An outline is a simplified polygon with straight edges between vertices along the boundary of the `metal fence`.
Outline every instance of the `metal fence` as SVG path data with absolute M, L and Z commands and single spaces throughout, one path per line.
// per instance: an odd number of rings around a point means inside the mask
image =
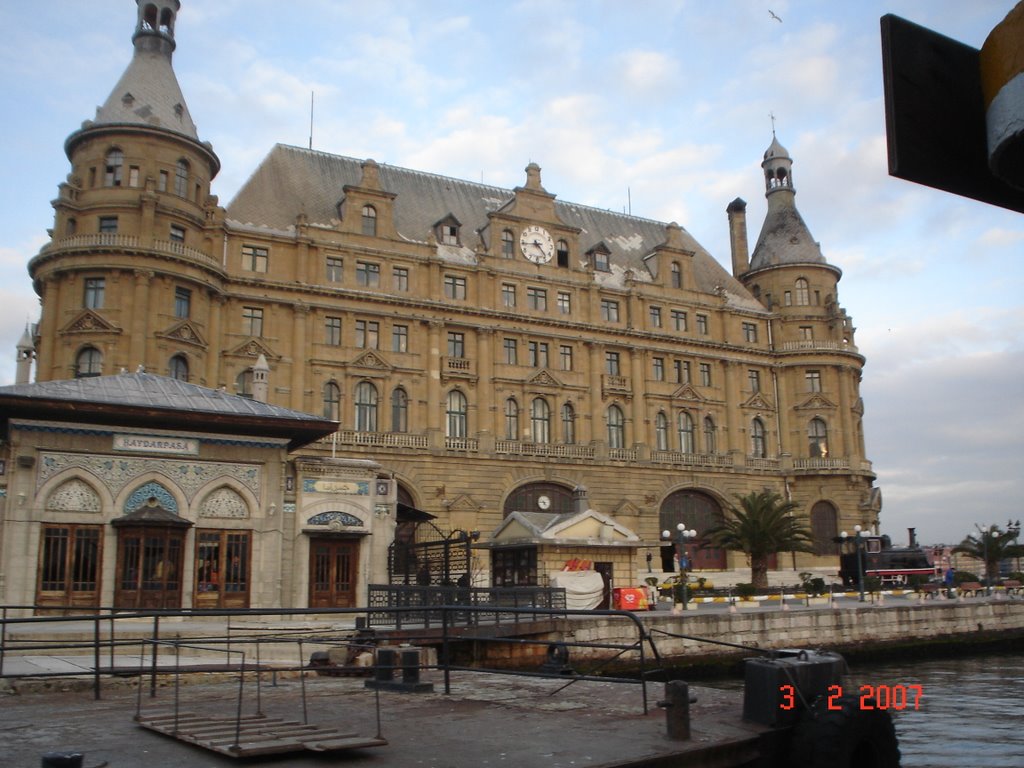
M 564 612 L 566 608 L 565 589 L 534 587 L 491 588 L 396 585 L 370 585 L 367 622 L 369 626 L 423 627 L 427 629 L 440 626 L 446 619 L 451 623 L 475 626 L 483 624 L 507 625 L 552 618 L 552 612 Z M 473 610 L 461 610 L 465 607 Z

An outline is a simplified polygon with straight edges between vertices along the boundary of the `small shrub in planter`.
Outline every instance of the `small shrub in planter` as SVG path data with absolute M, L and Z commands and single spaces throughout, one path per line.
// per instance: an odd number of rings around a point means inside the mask
M 752 583 L 737 583 L 735 586 L 735 594 L 741 599 L 748 600 L 756 594 L 756 589 Z

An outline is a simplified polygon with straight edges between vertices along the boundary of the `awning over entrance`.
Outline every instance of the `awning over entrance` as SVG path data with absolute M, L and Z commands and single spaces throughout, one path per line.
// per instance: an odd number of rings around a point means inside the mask
M 396 516 L 398 522 L 425 522 L 431 520 L 436 519 L 436 516 L 424 511 L 398 501 Z

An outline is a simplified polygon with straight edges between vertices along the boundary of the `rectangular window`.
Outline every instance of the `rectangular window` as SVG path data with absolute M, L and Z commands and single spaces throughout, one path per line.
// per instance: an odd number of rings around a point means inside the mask
M 325 318 L 325 344 L 332 346 L 340 346 L 342 335 L 342 319 L 338 317 L 329 316 Z
M 261 337 L 263 332 L 263 309 L 252 307 L 242 307 L 242 334 L 254 337 Z
M 673 326 L 674 330 L 684 332 L 688 330 L 687 325 L 687 314 L 685 311 L 673 309 L 671 312 Z
M 664 359 L 660 357 L 655 357 L 652 362 L 653 364 L 653 377 L 655 381 L 665 381 L 665 372 Z
M 711 386 L 712 382 L 711 375 L 711 367 L 710 363 L 700 363 L 699 368 L 701 385 L 707 387 Z
M 758 339 L 757 326 L 753 323 L 743 323 L 742 328 L 745 342 L 756 343 Z
M 606 299 L 601 299 L 601 320 L 608 322 L 619 322 L 619 304 L 617 301 Z
M 186 232 L 185 228 L 176 224 L 170 224 L 169 237 L 171 242 L 184 243 Z
M 822 392 L 822 384 L 820 371 L 814 370 L 806 371 L 805 377 L 807 384 L 807 392 Z
M 361 348 L 378 349 L 379 341 L 379 322 L 374 321 L 356 320 L 356 347 Z
M 662 328 L 662 311 L 660 307 L 652 306 L 649 309 L 650 323 L 653 328 Z
M 158 174 L 158 185 L 157 187 L 159 192 L 166 192 L 168 188 L 168 182 L 169 176 L 167 170 L 160 170 Z
M 99 233 L 111 234 L 118 232 L 118 216 L 101 216 L 99 219 Z
M 557 307 L 560 314 L 564 314 L 566 315 L 571 314 L 571 296 L 570 292 L 560 291 L 557 294 Z
M 527 294 L 528 308 L 532 310 L 547 311 L 547 293 L 546 289 L 535 287 L 527 287 Z
M 104 305 L 105 283 L 105 278 L 86 278 L 84 284 L 84 307 L 91 309 L 102 309 Z
M 327 256 L 325 264 L 325 276 L 327 282 L 339 283 L 343 281 L 343 258 L 334 256 Z
M 466 300 L 466 278 L 450 275 L 444 275 L 444 294 L 447 299 L 462 300 Z
M 760 392 L 760 372 L 757 370 L 748 370 L 748 382 L 751 393 L 756 393 Z
M 356 269 L 356 275 L 357 285 L 367 287 L 378 287 L 380 278 L 380 268 L 379 264 L 367 262 L 357 262 Z
M 409 292 L 409 269 L 404 267 L 392 267 L 392 287 L 395 292 Z
M 459 332 L 449 332 L 447 337 L 448 341 L 448 356 L 452 358 L 465 358 L 465 347 L 464 334 Z
M 513 308 L 516 306 L 516 286 L 512 284 L 502 284 L 502 303 L 504 307 Z
M 140 178 L 140 168 L 137 166 L 130 166 L 129 171 L 129 187 L 138 187 Z
M 453 224 L 442 224 L 440 227 L 440 242 L 447 245 L 458 245 L 458 227 Z
M 402 325 L 394 325 L 392 331 L 392 351 L 395 352 L 403 353 L 408 351 L 408 326 Z
M 708 316 L 701 314 L 697 314 L 696 318 L 697 326 L 697 330 L 700 335 L 708 335 Z
M 569 371 L 573 370 L 573 347 L 570 345 L 560 345 L 560 366 L 562 371 Z
M 251 245 L 242 245 L 242 269 L 253 272 L 266 273 L 268 269 L 268 249 L 262 247 Z
M 530 341 L 528 346 L 530 359 L 529 366 L 537 368 L 547 368 L 549 364 L 549 343 Z
M 503 341 L 504 357 L 505 363 L 511 365 L 517 365 L 517 339 L 505 338 Z
M 175 287 L 174 312 L 176 318 L 190 318 L 191 294 L 191 290 L 181 287 Z
M 804 341 L 812 341 L 814 337 L 813 336 L 813 327 L 809 326 L 801 326 L 799 329 L 800 339 Z
M 599 251 L 595 251 L 591 253 L 593 268 L 597 271 L 601 271 L 606 272 L 610 271 L 609 254 Z
M 620 375 L 620 354 L 617 352 L 606 352 L 606 374 L 616 376 Z

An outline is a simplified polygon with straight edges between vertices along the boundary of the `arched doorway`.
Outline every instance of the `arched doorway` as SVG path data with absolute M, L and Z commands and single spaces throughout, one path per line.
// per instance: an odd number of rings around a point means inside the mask
M 545 512 L 559 514 L 573 513 L 573 491 L 564 486 L 548 482 L 527 484 L 516 489 L 509 495 L 504 504 L 503 518 L 514 512 Z
M 700 570 L 713 569 L 726 569 L 726 550 L 706 546 L 706 532 L 720 524 L 723 518 L 721 506 L 713 497 L 701 492 L 683 489 L 670 494 L 662 503 L 659 515 L 659 532 L 667 530 L 675 537 L 678 523 L 684 523 L 687 529 L 697 531 L 697 536 L 688 542 L 686 547 L 692 569 Z M 672 543 L 661 546 L 662 560 L 662 569 L 666 571 L 675 570 L 673 559 L 676 546 L 674 539 Z
M 192 523 L 160 505 L 156 497 L 151 495 L 145 505 L 110 522 L 117 530 L 118 544 L 114 601 L 115 607 L 123 609 L 172 609 L 181 607 L 182 581 L 185 536 Z

